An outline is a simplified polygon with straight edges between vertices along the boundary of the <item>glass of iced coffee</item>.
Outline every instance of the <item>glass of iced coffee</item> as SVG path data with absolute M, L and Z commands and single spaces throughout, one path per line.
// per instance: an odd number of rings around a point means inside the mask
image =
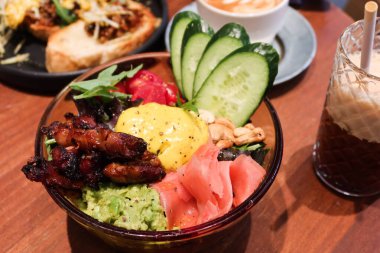
M 317 176 L 328 186 L 334 190 L 348 196 L 372 196 L 380 193 L 380 19 L 376 19 L 376 31 L 369 72 L 360 69 L 360 62 L 361 48 L 363 37 L 363 19 L 349 26 L 343 33 L 338 41 L 331 77 L 319 130 L 313 153 L 314 165 Z

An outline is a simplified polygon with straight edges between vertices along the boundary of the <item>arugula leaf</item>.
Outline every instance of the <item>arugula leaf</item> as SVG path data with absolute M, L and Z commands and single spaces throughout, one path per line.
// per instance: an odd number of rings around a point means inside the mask
M 243 151 L 254 151 L 265 146 L 264 145 L 263 143 L 257 143 L 255 144 L 246 144 L 241 146 L 235 147 L 237 149 Z
M 94 97 L 102 97 L 111 99 L 114 97 L 109 90 L 110 90 L 110 88 L 105 86 L 98 86 L 79 95 L 74 96 L 73 98 L 77 100 L 78 99 L 84 99 Z
M 255 144 L 248 146 L 246 150 L 250 151 L 254 151 L 259 149 L 263 147 L 263 144 L 259 143 L 257 144 Z
M 186 110 L 195 112 L 196 113 L 199 115 L 199 113 L 198 108 L 194 105 L 193 101 L 189 101 L 185 103 L 182 102 L 179 93 L 177 93 L 177 100 L 176 104 L 178 108 L 179 107 Z
M 123 100 L 127 98 L 131 97 L 131 95 L 119 92 L 116 92 L 116 91 L 112 93 L 116 98 L 123 99 Z
M 270 150 L 269 148 L 265 149 L 264 148 L 260 148 L 254 151 L 249 151 L 251 152 L 251 156 L 255 161 L 261 165 L 263 164 L 266 155 Z
M 183 101 L 182 103 L 181 98 L 179 92 L 176 94 L 177 101 L 176 102 L 177 107 L 181 107 L 183 105 Z
M 111 99 L 115 98 L 124 99 L 130 97 L 130 95 L 114 91 L 116 89 L 115 85 L 125 78 L 130 78 L 134 76 L 143 66 L 142 64 L 128 71 L 124 71 L 118 74 L 113 75 L 117 68 L 117 65 L 113 65 L 99 73 L 96 79 L 94 79 L 78 82 L 74 82 L 69 85 L 72 89 L 81 92 L 82 94 L 72 97 L 76 100 L 81 99 L 85 99 L 95 97 L 101 97 L 105 99 Z
M 144 64 L 140 64 L 140 65 L 133 69 L 133 67 L 131 70 L 127 71 L 123 71 L 123 73 L 125 72 L 126 77 L 131 78 L 140 70 L 142 69 L 143 65 Z
M 53 2 L 56 8 L 57 15 L 63 20 L 65 24 L 69 24 L 73 22 L 77 19 L 76 15 L 72 13 L 72 12 L 67 9 L 63 8 L 59 0 L 53 0 Z
M 199 114 L 198 108 L 194 105 L 193 101 L 189 101 L 185 103 L 180 105 L 179 107 L 189 111 L 192 111 L 198 114 Z
M 111 66 L 106 69 L 102 71 L 98 74 L 98 79 L 102 79 L 104 78 L 111 77 L 114 72 L 116 71 L 117 67 L 117 65 L 113 65 Z
M 97 79 L 93 79 L 79 82 L 77 82 L 70 84 L 70 88 L 80 91 L 88 91 L 100 86 L 107 86 L 112 87 L 126 77 L 126 73 L 122 72 L 120 74 L 108 76 L 98 77 Z
M 48 157 L 48 159 L 46 160 L 51 161 L 52 159 L 51 151 L 53 148 L 54 145 L 55 147 L 56 141 L 54 138 L 50 139 L 49 140 L 46 136 L 45 139 L 44 143 L 47 151 Z

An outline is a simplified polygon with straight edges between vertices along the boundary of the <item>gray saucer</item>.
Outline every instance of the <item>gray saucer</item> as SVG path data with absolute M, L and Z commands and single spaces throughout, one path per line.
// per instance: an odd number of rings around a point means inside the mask
M 315 56 L 317 45 L 315 33 L 308 21 L 299 13 L 289 6 L 284 26 L 281 31 L 277 35 L 273 44 L 273 45 L 278 51 L 281 58 L 279 66 L 279 71 L 274 83 L 274 85 L 283 83 L 295 77 L 305 70 L 310 64 Z M 165 44 L 168 51 L 169 51 L 169 33 L 172 23 L 171 19 L 165 31 Z M 179 12 L 186 11 L 192 11 L 197 13 L 196 4 L 193 2 L 180 10 Z

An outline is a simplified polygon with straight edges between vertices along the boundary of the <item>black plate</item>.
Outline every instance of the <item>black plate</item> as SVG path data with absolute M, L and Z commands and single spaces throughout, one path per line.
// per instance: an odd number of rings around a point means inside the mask
M 13 37 L 6 47 L 6 51 L 5 58 L 13 56 L 14 49 L 21 40 L 21 39 L 25 38 L 25 43 L 20 53 L 30 53 L 30 60 L 27 62 L 9 65 L 0 65 L 0 80 L 4 82 L 5 84 L 30 91 L 45 92 L 56 92 L 60 90 L 71 81 L 88 70 L 86 69 L 73 72 L 57 73 L 48 73 L 45 67 L 45 43 L 37 39 L 25 32 L 17 32 Z M 152 49 L 156 41 L 160 38 L 164 31 L 168 20 L 168 14 L 166 0 L 141 0 L 139 1 L 151 9 L 155 16 L 162 19 L 160 26 L 155 31 L 149 39 L 145 43 L 135 50 L 129 53 L 130 54 L 140 53 Z

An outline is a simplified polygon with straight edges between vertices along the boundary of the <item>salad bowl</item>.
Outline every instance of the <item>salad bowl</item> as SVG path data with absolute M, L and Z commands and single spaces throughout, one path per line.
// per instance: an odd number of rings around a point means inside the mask
M 232 241 L 239 240 L 239 234 L 243 228 L 251 209 L 262 199 L 272 184 L 278 172 L 282 158 L 283 140 L 280 122 L 275 110 L 266 97 L 251 118 L 254 124 L 263 128 L 266 133 L 266 146 L 269 150 L 263 163 L 266 174 L 264 179 L 256 191 L 240 205 L 221 217 L 199 225 L 179 230 L 161 231 L 147 231 L 129 230 L 98 221 L 87 215 L 74 205 L 72 200 L 73 196 L 52 186 L 45 186 L 47 191 L 55 202 L 66 211 L 70 217 L 110 245 L 127 252 L 210 252 L 211 249 L 220 252 L 229 247 Z M 158 52 L 156 53 L 147 53 L 124 57 L 97 67 L 85 73 L 75 80 L 81 81 L 93 78 L 101 71 L 110 66 L 116 64 L 119 70 L 126 70 L 143 63 L 143 68 L 158 74 L 165 82 L 173 82 L 174 78 L 171 67 L 169 53 Z M 66 112 L 78 113 L 70 94 L 70 89 L 67 85 L 55 98 L 46 109 L 39 124 L 39 128 L 57 120 L 62 121 Z M 44 143 L 44 137 L 38 130 L 35 142 L 35 155 L 47 157 L 47 153 Z

